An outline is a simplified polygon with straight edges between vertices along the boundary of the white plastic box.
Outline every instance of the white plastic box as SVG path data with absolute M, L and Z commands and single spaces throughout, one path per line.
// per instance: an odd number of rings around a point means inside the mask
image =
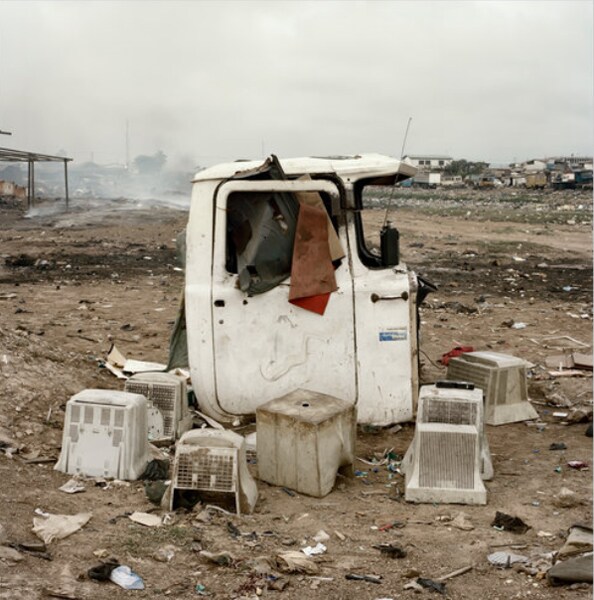
M 185 380 L 181 377 L 170 373 L 154 372 L 146 372 L 133 375 L 126 381 L 125 388 L 127 392 L 144 395 L 163 415 L 164 429 L 164 438 L 173 442 L 192 427 L 192 416 L 189 411 L 187 400 L 187 389 Z
M 420 393 L 415 436 L 401 464 L 406 476 L 405 487 L 405 500 L 415 502 L 481 504 L 486 504 L 486 491 L 482 480 L 492 477 L 492 467 L 487 441 L 484 435 L 482 390 L 476 389 L 466 389 L 432 386 L 422 386 Z
M 92 477 L 106 477 L 127 480 L 135 480 L 143 473 L 149 460 L 147 409 L 147 399 L 142 395 L 110 390 L 86 389 L 73 396 L 67 403 L 61 453 L 55 469 L 70 474 L 79 474 Z
M 258 478 L 271 484 L 286 487 L 314 497 L 322 497 L 330 493 L 334 485 L 338 470 L 342 467 L 350 467 L 354 460 L 357 416 L 354 405 L 327 395 L 299 389 L 280 398 L 270 401 L 256 410 Z
M 497 425 L 539 418 L 538 413 L 528 400 L 526 369 L 530 364 L 522 359 L 509 355 L 491 352 L 472 352 L 450 359 L 447 371 L 447 380 L 470 382 L 484 391 L 485 423 L 492 425 Z

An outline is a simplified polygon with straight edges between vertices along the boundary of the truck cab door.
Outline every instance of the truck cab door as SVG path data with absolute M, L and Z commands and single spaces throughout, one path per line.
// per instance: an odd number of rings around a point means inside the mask
M 229 255 L 228 226 L 229 211 L 234 202 L 249 203 L 267 193 L 274 202 L 274 193 L 282 192 L 314 191 L 336 202 L 339 197 L 339 189 L 333 181 L 319 180 L 230 180 L 220 185 L 216 193 L 211 292 L 215 386 L 218 405 L 224 414 L 238 416 L 254 413 L 259 405 L 299 388 L 303 388 L 332 395 L 350 402 L 356 401 L 356 359 L 355 355 L 352 276 L 348 258 L 343 259 L 335 272 L 338 290 L 331 294 L 324 316 L 296 307 L 288 302 L 290 279 L 286 279 L 263 292 L 251 296 L 240 289 L 241 282 Z M 344 217 L 336 216 L 335 225 L 344 250 L 348 253 L 348 241 Z

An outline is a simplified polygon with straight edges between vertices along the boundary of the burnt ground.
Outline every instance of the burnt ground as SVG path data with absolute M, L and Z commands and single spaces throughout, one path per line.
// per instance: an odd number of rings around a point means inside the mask
M 384 466 L 372 467 L 358 461 L 354 466 L 368 475 L 339 479 L 334 491 L 322 500 L 288 493 L 258 481 L 260 497 L 255 514 L 239 518 L 216 514 L 204 523 L 193 513 L 177 512 L 169 525 L 151 530 L 119 516 L 131 510 L 153 511 L 140 482 L 99 488 L 88 480 L 85 493 L 70 496 L 57 490 L 69 478 L 38 459 L 58 458 L 65 404 L 71 395 L 87 387 L 121 388 L 120 382 L 96 364 L 114 342 L 130 358 L 166 361 L 168 338 L 182 291 L 183 273 L 176 270 L 175 239 L 188 217 L 184 211 L 120 201 L 77 203 L 67 215 L 42 205 L 30 219 L 12 205 L 0 205 L 0 439 L 13 438 L 21 447 L 19 455 L 0 454 L 0 520 L 10 542 L 36 540 L 31 531 L 35 508 L 62 515 L 92 510 L 93 518 L 80 532 L 49 545 L 52 561 L 26 554 L 16 566 L 0 559 L 0 598 L 42 598 L 44 588 L 57 586 L 66 567 L 78 598 L 196 598 L 199 582 L 213 598 L 253 597 L 258 588 L 269 598 L 401 598 L 419 595 L 403 587 L 417 575 L 433 579 L 470 564 L 473 570 L 447 581 L 447 596 L 461 599 L 556 598 L 590 598 L 591 585 L 551 588 L 543 577 L 549 554 L 559 549 L 571 524 L 592 521 L 592 472 L 569 469 L 568 460 L 592 461 L 592 440 L 584 436 L 585 423 L 571 424 L 553 413 L 592 408 L 591 374 L 553 379 L 544 366 L 545 358 L 578 341 L 592 347 L 592 193 L 541 193 L 408 191 L 397 196 L 389 217 L 400 229 L 402 258 L 413 268 L 440 287 L 422 307 L 422 380 L 432 382 L 444 375 L 436 359 L 458 344 L 522 356 L 536 365 L 530 370 L 529 392 L 541 421 L 486 428 L 495 470 L 486 506 L 410 505 L 401 500 L 403 480 Z M 309 545 L 320 528 L 330 534 L 325 555 L 315 558 L 321 580 L 304 574 L 285 575 L 289 585 L 281 592 L 268 589 L 256 566 L 280 552 Z M 104 550 L 142 575 L 146 591 L 124 592 L 111 583 L 93 583 L 83 575 L 99 561 L 93 552 Z M 402 456 L 411 440 L 414 428 L 408 423 L 398 433 L 370 428 L 359 430 L 357 456 L 370 458 L 389 449 Z M 503 548 L 532 557 L 539 573 L 495 569 L 485 556 Z M 531 528 L 524 534 L 500 532 L 490 526 L 497 510 L 523 518 Z M 236 564 L 224 567 L 206 563 L 196 551 L 231 551 Z M 563 486 L 576 492 L 579 502 L 571 508 L 558 508 L 553 499 Z M 389 559 L 372 546 L 392 541 L 406 550 L 405 558 Z M 381 584 L 345 580 L 348 572 L 382 575 Z M 465 511 L 475 529 L 457 530 L 448 519 Z M 153 558 L 157 549 L 173 545 L 173 559 L 165 564 Z M 377 229 L 385 214 L 378 209 L 366 216 L 371 228 Z M 234 523 L 247 536 L 231 537 L 226 522 Z M 549 451 L 552 442 L 565 442 L 566 451 Z M 526 328 L 512 329 L 512 323 L 526 323 Z M 403 527 L 384 529 L 396 521 Z M 426 589 L 420 597 L 437 594 Z

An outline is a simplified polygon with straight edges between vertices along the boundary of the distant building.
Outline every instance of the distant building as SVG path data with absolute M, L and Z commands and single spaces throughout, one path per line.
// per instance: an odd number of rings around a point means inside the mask
M 449 156 L 437 155 L 407 155 L 402 158 L 405 161 L 421 170 L 429 171 L 434 170 L 442 170 L 453 162 L 453 158 Z
M 579 168 L 592 169 L 593 160 L 592 157 L 578 156 L 564 156 L 550 157 L 545 160 L 547 165 L 562 164 L 568 165 L 572 168 Z

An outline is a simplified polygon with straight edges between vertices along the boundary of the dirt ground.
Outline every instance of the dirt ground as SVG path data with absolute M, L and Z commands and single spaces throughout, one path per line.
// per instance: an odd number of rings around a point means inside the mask
M 57 490 L 69 477 L 52 469 L 60 450 L 65 403 L 72 394 L 89 387 L 121 389 L 121 382 L 97 365 L 114 341 L 128 357 L 164 362 L 183 284 L 183 273 L 176 269 L 175 238 L 188 217 L 184 210 L 111 201 L 99 205 L 76 201 L 71 212 L 53 214 L 49 204 L 29 218 L 9 203 L 0 205 L 0 447 L 21 446 L 18 455 L 0 451 L 0 521 L 9 543 L 36 541 L 31 529 L 36 508 L 61 515 L 92 511 L 92 519 L 79 532 L 48 546 L 52 561 L 25 552 L 17 563 L 0 559 L 0 598 L 30 600 L 69 581 L 73 587 L 68 598 L 198 598 L 198 583 L 213 598 L 230 599 L 238 597 L 360 599 L 440 596 L 434 591 L 405 591 L 403 586 L 419 577 L 435 579 L 467 565 L 473 569 L 446 582 L 447 597 L 460 599 L 591 598 L 591 585 L 551 588 L 542 575 L 551 554 L 562 546 L 569 527 L 578 522 L 592 523 L 592 471 L 568 468 L 568 460 L 592 461 L 592 439 L 585 436 L 586 423 L 569 424 L 553 413 L 592 407 L 592 373 L 554 379 L 544 365 L 545 358 L 581 341 L 592 352 L 592 192 L 523 193 L 454 191 L 407 192 L 395 201 L 390 217 L 400 230 L 402 257 L 412 268 L 440 287 L 422 307 L 422 381 L 431 383 L 445 374 L 437 359 L 458 344 L 510 354 L 530 360 L 529 394 L 540 416 L 539 422 L 486 427 L 496 475 L 489 483 L 487 506 L 411 505 L 402 501 L 403 479 L 383 466 L 354 465 L 367 476 L 340 478 L 333 492 L 323 499 L 310 498 L 258 482 L 260 495 L 255 514 L 238 518 L 214 512 L 208 520 L 197 517 L 200 510 L 173 513 L 170 523 L 158 528 L 142 527 L 124 516 L 129 511 L 158 511 L 147 499 L 141 482 L 99 488 L 89 479 L 84 494 L 69 495 Z M 319 529 L 329 533 L 326 553 L 314 559 L 319 573 L 282 575 L 289 582 L 284 591 L 267 589 L 264 563 L 280 552 L 310 546 Z M 85 572 L 100 561 L 93 553 L 103 549 L 144 578 L 145 591 L 125 591 L 112 584 L 88 580 Z M 414 425 L 406 424 L 398 433 L 366 427 L 358 432 L 357 457 L 382 457 L 387 449 L 402 456 L 412 439 Z M 492 567 L 486 559 L 491 552 L 510 549 L 540 563 L 540 575 Z M 500 531 L 490 526 L 497 510 L 520 517 L 531 527 L 524 535 Z M 231 567 L 206 563 L 197 551 L 229 551 L 235 559 Z M 557 508 L 553 499 L 563 486 L 575 491 L 580 503 L 570 508 Z M 373 547 L 381 543 L 396 543 L 406 551 L 405 558 L 389 558 Z M 465 531 L 455 528 L 449 520 L 464 511 L 475 528 Z M 347 572 L 382 576 L 380 584 L 344 579 Z M 171 545 L 175 554 L 169 563 L 154 559 L 156 551 Z M 384 214 L 376 210 L 368 217 L 371 227 L 382 222 Z M 567 450 L 549 451 L 552 442 L 565 442 Z M 232 522 L 243 535 L 233 537 L 227 523 Z

